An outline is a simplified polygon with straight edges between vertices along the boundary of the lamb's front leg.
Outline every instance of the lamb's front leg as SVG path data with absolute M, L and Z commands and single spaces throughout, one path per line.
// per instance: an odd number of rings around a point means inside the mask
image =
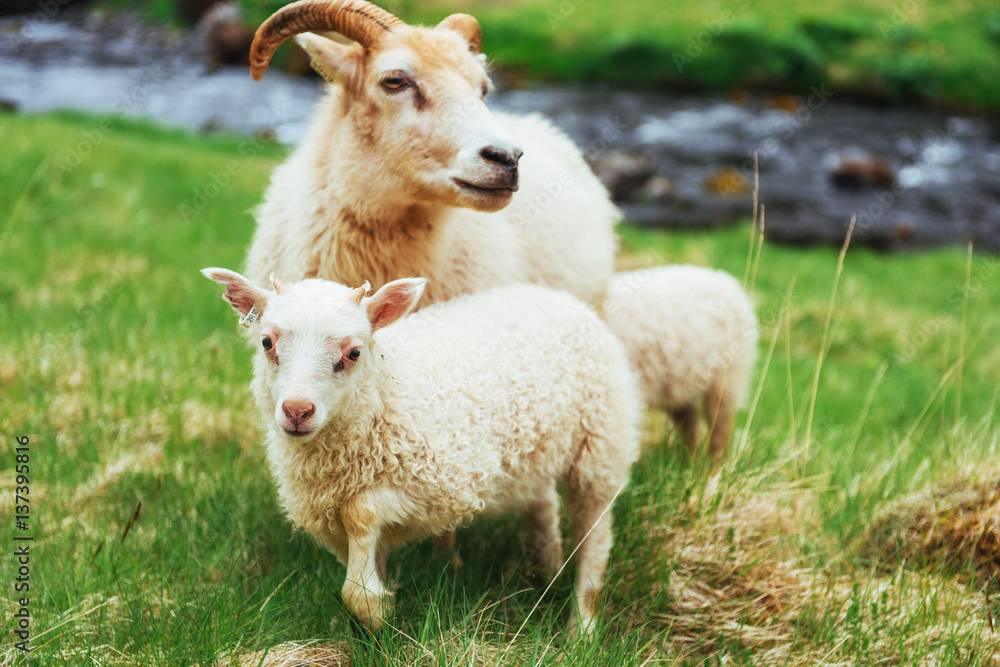
M 355 616 L 370 629 L 378 629 L 391 614 L 391 594 L 387 592 L 379 574 L 380 570 L 384 571 L 384 558 L 378 553 L 379 523 L 378 517 L 373 508 L 362 500 L 357 498 L 347 502 L 342 510 L 342 518 L 348 537 L 349 551 L 346 580 L 342 590 L 344 601 Z
M 319 536 L 323 544 L 328 551 L 334 555 L 341 564 L 346 566 L 348 562 L 349 548 L 347 539 L 343 532 L 335 533 L 329 530 L 324 530 Z

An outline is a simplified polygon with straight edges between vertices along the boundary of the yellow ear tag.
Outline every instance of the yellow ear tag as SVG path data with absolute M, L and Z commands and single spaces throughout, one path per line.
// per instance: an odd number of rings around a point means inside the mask
M 244 315 L 240 316 L 239 324 L 248 329 L 258 318 L 260 313 L 253 305 L 249 312 Z
M 336 84 L 336 78 L 334 74 L 327 69 L 325 64 L 317 57 L 315 57 L 310 54 L 311 57 L 310 62 L 311 66 L 328 84 Z

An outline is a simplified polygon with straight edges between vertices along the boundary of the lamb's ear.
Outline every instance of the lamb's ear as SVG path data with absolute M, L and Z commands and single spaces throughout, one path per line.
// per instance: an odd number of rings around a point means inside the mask
M 364 56 L 364 49 L 359 44 L 352 42 L 345 44 L 336 42 L 326 37 L 309 32 L 300 34 L 295 37 L 296 42 L 310 57 L 310 65 L 323 79 L 332 84 L 339 82 L 344 83 L 348 89 L 352 89 L 359 76 Z
M 209 279 L 226 286 L 223 297 L 240 316 L 240 324 L 247 327 L 259 318 L 267 304 L 269 292 L 258 288 L 242 275 L 223 268 L 207 268 L 202 270 L 202 274 Z
M 390 324 L 407 314 L 415 307 L 424 291 L 426 279 L 422 278 L 407 278 L 394 281 L 385 285 L 372 296 L 363 300 L 361 305 L 365 308 L 374 331 Z

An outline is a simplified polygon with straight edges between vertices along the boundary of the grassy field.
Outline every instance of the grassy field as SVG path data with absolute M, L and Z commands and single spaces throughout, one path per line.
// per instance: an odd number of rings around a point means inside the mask
M 1000 87 L 994 84 L 1000 71 L 1000 7 L 992 0 L 836 0 L 820 3 L 785 0 L 756 4 L 746 0 L 684 1 L 665 4 L 660 0 L 630 0 L 621 3 L 580 0 L 383 0 L 380 4 L 407 21 L 434 24 L 453 10 L 474 14 L 484 27 L 484 50 L 516 80 L 520 78 L 580 82 L 600 81 L 614 85 L 728 91 L 745 87 L 812 93 L 813 88 L 876 101 L 925 102 L 972 109 L 1000 109 Z M 256 25 L 286 0 L 244 0 L 248 15 Z M 173 0 L 139 0 L 153 17 L 177 21 Z M 115 6 L 135 4 L 138 0 L 102 0 Z
M 191 665 L 268 664 L 308 641 L 326 653 L 315 664 L 412 665 L 877 664 L 995 664 L 1000 640 L 991 628 L 997 589 L 1000 426 L 995 415 L 1000 384 L 1000 259 L 949 249 L 904 256 L 883 256 L 861 249 L 848 251 L 832 307 L 838 252 L 763 244 L 748 269 L 751 224 L 717 232 L 664 234 L 622 227 L 622 267 L 693 261 L 749 276 L 762 325 L 759 380 L 722 469 L 685 465 L 661 414 L 647 418 L 644 454 L 615 509 L 616 531 L 602 626 L 593 641 L 571 642 L 564 631 L 572 591 L 565 574 L 547 593 L 521 562 L 516 518 L 476 524 L 460 533 L 461 570 L 424 542 L 390 557 L 389 577 L 398 587 L 395 626 L 373 636 L 354 627 L 338 596 L 345 570 L 283 519 L 262 453 L 259 421 L 247 390 L 251 357 L 217 288 L 197 272 L 206 265 L 240 267 L 253 229 L 250 213 L 284 149 L 239 138 L 213 138 L 90 117 L 0 115 L 0 321 L 7 347 L 0 359 L 3 536 L 1 664 Z M 14 536 L 31 534 L 32 654 L 27 658 L 13 648 Z M 13 526 L 15 436 L 30 436 L 30 531 Z

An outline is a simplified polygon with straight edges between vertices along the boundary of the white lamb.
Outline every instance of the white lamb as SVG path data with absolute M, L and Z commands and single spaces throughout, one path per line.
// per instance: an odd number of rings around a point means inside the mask
M 616 274 L 611 283 L 604 310 L 607 324 L 624 343 L 637 374 L 648 406 L 665 410 L 670 414 L 693 456 L 699 441 L 699 411 L 703 414 L 709 428 L 709 451 L 716 461 L 722 458 L 731 437 L 736 411 L 744 403 L 756 358 L 759 332 L 753 304 L 737 280 L 725 272 L 697 266 L 677 265 Z
M 377 628 L 390 614 L 390 597 L 381 580 L 386 554 L 409 541 L 446 532 L 480 514 L 529 509 L 542 564 L 553 574 L 561 565 L 557 482 L 566 484 L 574 537 L 579 542 L 576 619 L 585 632 L 592 628 L 612 540 L 610 506 L 628 480 L 630 466 L 637 456 L 640 398 L 622 345 L 592 309 L 568 294 L 529 285 L 503 287 L 432 306 L 383 329 L 412 309 L 424 290 L 424 279 L 393 280 L 369 298 L 365 290 L 311 278 L 289 286 L 275 280 L 275 292 L 262 290 L 237 273 L 212 268 L 204 275 L 226 286 L 225 298 L 261 338 L 254 364 L 253 392 L 268 429 L 267 453 L 284 507 L 292 519 L 348 566 L 343 598 L 356 617 Z

